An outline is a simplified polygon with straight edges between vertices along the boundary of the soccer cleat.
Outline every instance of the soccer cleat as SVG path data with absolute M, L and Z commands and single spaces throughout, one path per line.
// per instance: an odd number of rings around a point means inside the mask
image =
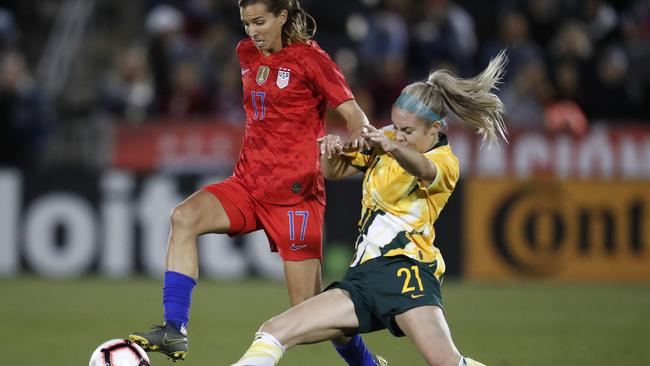
M 162 325 L 156 325 L 152 326 L 152 331 L 145 333 L 136 333 L 130 334 L 128 338 L 142 347 L 146 351 L 160 352 L 166 355 L 174 361 L 179 360 L 184 360 L 188 352 L 188 346 L 187 333 L 184 326 L 179 330 L 170 324 L 165 323 Z
M 373 361 L 374 361 L 377 366 L 388 366 L 389 364 L 387 360 L 380 356 L 375 354 L 372 354 Z

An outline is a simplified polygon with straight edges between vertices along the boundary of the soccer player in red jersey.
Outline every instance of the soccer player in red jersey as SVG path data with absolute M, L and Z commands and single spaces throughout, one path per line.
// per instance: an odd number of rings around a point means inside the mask
M 327 105 L 333 107 L 346 121 L 351 137 L 350 146 L 355 147 L 368 120 L 357 104 L 339 68 L 312 38 L 317 24 L 301 7 L 297 0 L 239 0 L 241 19 L 249 38 L 242 40 L 235 49 L 241 64 L 246 120 L 243 144 L 233 175 L 224 181 L 206 186 L 183 201 L 172 211 L 163 293 L 165 323 L 148 333 L 134 333 L 129 336 L 147 350 L 163 352 L 173 359 L 185 359 L 188 347 L 186 328 L 188 322 L 192 291 L 198 277 L 197 236 L 208 233 L 243 234 L 262 229 L 268 237 L 272 251 L 277 251 L 283 260 L 285 279 L 292 305 L 296 305 L 321 292 L 322 231 L 325 205 L 324 181 L 320 165 L 318 139 L 325 134 L 324 124 Z M 369 352 L 359 335 L 344 337 L 334 340 L 335 348 L 350 365 L 371 366 L 387 364 L 384 359 Z M 314 23 L 310 32 L 308 22 Z

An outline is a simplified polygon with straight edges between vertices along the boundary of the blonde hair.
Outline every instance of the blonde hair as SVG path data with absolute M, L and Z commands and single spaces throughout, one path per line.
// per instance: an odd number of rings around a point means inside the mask
M 259 3 L 264 4 L 270 12 L 277 16 L 279 16 L 283 9 L 287 11 L 287 20 L 282 29 L 282 37 L 283 45 L 287 45 L 295 43 L 303 43 L 313 38 L 316 32 L 317 26 L 315 19 L 302 8 L 299 0 L 238 0 L 239 7 L 242 8 Z
M 444 119 L 449 109 L 460 118 L 464 124 L 475 128 L 484 141 L 497 142 L 499 137 L 507 142 L 507 130 L 503 118 L 505 108 L 499 97 L 492 92 L 500 84 L 507 61 L 506 51 L 501 51 L 488 65 L 485 70 L 475 77 L 468 79 L 459 78 L 446 70 L 431 71 L 426 82 L 421 81 L 410 84 L 403 89 L 401 93 L 408 93 L 422 102 L 434 113 Z

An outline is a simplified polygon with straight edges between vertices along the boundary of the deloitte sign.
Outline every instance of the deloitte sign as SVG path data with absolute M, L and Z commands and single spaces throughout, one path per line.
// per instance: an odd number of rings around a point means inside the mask
M 154 175 L 142 178 L 121 171 L 107 171 L 101 175 L 77 173 L 71 174 L 62 173 L 39 175 L 27 175 L 15 170 L 0 170 L 0 276 L 11 276 L 30 271 L 43 276 L 66 277 L 95 273 L 113 277 L 128 276 L 138 271 L 155 277 L 163 274 L 169 228 L 169 214 L 172 208 L 187 195 L 206 183 L 220 179 L 181 179 L 175 176 Z M 253 273 L 272 278 L 282 278 L 282 266 L 278 256 L 269 252 L 266 236 L 261 231 L 235 239 L 223 235 L 205 235 L 199 241 L 201 277 L 239 278 Z M 187 190 L 181 193 L 181 186 Z

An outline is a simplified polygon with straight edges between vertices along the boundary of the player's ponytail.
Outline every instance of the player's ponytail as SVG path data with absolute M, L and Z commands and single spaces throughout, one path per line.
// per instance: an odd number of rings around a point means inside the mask
M 267 9 L 277 17 L 283 10 L 287 10 L 287 20 L 283 26 L 282 33 L 282 37 L 283 45 L 287 45 L 295 43 L 303 43 L 313 38 L 316 32 L 317 25 L 315 19 L 302 8 L 299 0 L 238 0 L 238 6 L 242 8 L 259 3 L 266 5 Z
M 298 0 L 288 0 L 288 17 L 287 21 L 283 27 L 283 32 L 285 44 L 300 43 L 305 42 L 314 37 L 317 27 L 315 19 L 302 8 Z
M 507 59 L 505 51 L 501 51 L 489 64 L 483 72 L 473 78 L 463 79 L 456 77 L 447 70 L 437 70 L 430 73 L 426 82 L 416 82 L 405 87 L 402 93 L 416 98 L 426 105 L 434 115 L 439 117 L 442 124 L 446 123 L 444 119 L 449 109 L 460 118 L 463 123 L 476 129 L 483 138 L 495 143 L 500 137 L 507 141 L 507 130 L 503 120 L 504 106 L 499 97 L 492 92 L 501 81 Z

